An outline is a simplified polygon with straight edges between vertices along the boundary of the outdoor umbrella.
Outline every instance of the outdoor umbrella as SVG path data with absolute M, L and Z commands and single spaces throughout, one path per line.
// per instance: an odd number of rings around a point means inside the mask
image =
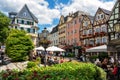
M 107 52 L 107 45 L 101 45 L 103 46 L 99 46 L 87 49 L 86 52 Z
M 52 47 L 49 47 L 45 50 L 50 51 L 66 51 L 60 48 L 55 46 L 50 46 Z
M 43 50 L 44 51 L 45 50 L 44 47 L 40 46 L 40 47 L 35 48 L 35 50 Z

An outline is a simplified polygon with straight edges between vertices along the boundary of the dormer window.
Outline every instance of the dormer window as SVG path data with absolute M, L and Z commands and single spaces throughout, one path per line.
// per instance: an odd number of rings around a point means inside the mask
M 98 21 L 100 18 L 99 14 L 97 17 Z
M 27 16 L 27 13 L 25 12 L 24 11 L 23 16 Z

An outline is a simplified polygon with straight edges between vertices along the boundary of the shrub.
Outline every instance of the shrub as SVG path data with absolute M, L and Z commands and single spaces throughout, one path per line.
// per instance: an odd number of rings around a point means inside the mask
M 9 74 L 8 73 L 8 72 L 4 71 L 3 70 L 0 74 L 2 78 L 2 80 L 9 80 L 6 78 L 10 78 L 8 77 L 11 76 L 11 80 L 15 80 L 15 78 L 19 78 L 16 80 L 106 80 L 106 74 L 102 69 L 98 67 L 93 64 L 89 63 L 85 63 L 73 62 L 66 62 L 64 63 L 55 65 L 47 67 L 37 68 L 36 67 L 24 70 L 24 71 L 17 72 L 17 74 L 15 75 L 11 75 L 12 73 L 13 73 L 15 72 L 11 71 L 11 74 Z M 7 76 L 5 75 L 6 77 L 4 77 L 4 74 L 6 74 L 8 75 Z
M 27 68 L 32 68 L 36 66 L 37 66 L 35 62 L 31 61 L 30 60 L 27 64 Z
M 13 61 L 22 61 L 26 60 L 27 56 L 29 55 L 29 51 L 33 49 L 34 47 L 31 39 L 30 36 L 27 35 L 25 31 L 18 30 L 12 29 L 10 32 L 8 38 L 7 36 L 6 45 L 6 53 L 12 60 Z

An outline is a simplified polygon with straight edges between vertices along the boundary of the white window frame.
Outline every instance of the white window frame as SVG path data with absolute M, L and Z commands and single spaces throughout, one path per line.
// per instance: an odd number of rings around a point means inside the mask
M 99 32 L 98 33 L 100 32 L 100 28 L 98 26 L 96 29 L 95 27 L 95 32 Z
M 90 39 L 89 42 L 90 45 L 92 41 L 92 45 L 94 45 L 94 40 L 92 39 Z
M 92 29 L 89 29 L 88 32 L 88 34 L 92 34 Z
M 97 38 L 95 43 L 97 43 L 95 44 L 101 43 L 101 39 L 99 38 Z
M 107 37 L 103 37 L 102 39 L 102 43 L 106 43 L 107 41 Z M 104 41 L 105 38 L 106 41 Z
M 106 32 L 107 32 L 107 27 L 104 25 L 101 26 L 101 31 Z
M 104 18 L 104 14 L 102 14 L 101 13 L 100 18 L 103 19 Z M 101 16 L 103 15 L 103 17 Z

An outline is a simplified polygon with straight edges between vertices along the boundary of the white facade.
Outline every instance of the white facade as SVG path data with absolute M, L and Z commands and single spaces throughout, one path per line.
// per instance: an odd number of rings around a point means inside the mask
M 51 42 L 50 46 L 58 46 L 59 44 L 59 42 L 58 31 L 57 32 L 50 34 L 48 38 Z
M 11 18 L 11 24 L 10 28 L 18 29 L 19 30 L 23 30 L 27 32 L 28 34 L 29 35 L 30 35 L 34 45 L 36 46 L 37 42 L 36 44 L 37 40 L 37 36 L 38 37 L 37 33 L 38 27 L 37 28 L 38 24 L 38 20 L 30 11 L 27 6 L 28 5 L 24 5 L 22 9 L 17 13 L 13 12 L 9 13 L 9 17 Z

